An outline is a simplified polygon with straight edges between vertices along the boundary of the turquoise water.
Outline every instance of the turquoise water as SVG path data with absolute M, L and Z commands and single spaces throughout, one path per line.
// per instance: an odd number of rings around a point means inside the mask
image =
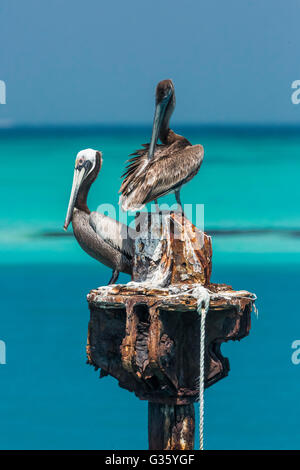
M 103 168 L 91 191 L 88 205 L 94 210 L 101 203 L 113 203 L 117 207 L 120 178 L 127 155 L 149 139 L 150 129 L 48 129 L 0 130 L 1 173 L 0 272 L 1 298 L 0 339 L 5 341 L 7 348 L 7 365 L 0 365 L 0 448 L 6 449 L 147 449 L 147 405 L 128 392 L 119 388 L 115 380 L 108 377 L 100 381 L 93 369 L 85 364 L 85 350 L 87 326 L 89 316 L 85 296 L 90 289 L 108 282 L 111 271 L 87 256 L 72 237 L 63 235 L 62 228 L 70 191 L 75 155 L 82 148 L 91 147 L 103 151 Z M 213 232 L 213 281 L 230 283 L 235 287 L 250 290 L 258 295 L 259 318 L 253 317 L 251 335 L 238 343 L 228 343 L 222 347 L 223 354 L 230 358 L 231 370 L 228 377 L 206 391 L 206 449 L 299 449 L 299 381 L 300 367 L 291 363 L 291 343 L 300 337 L 299 313 L 294 301 L 299 285 L 300 245 L 299 186 L 300 158 L 300 134 L 294 130 L 248 129 L 180 129 L 179 125 L 176 130 L 183 133 L 194 143 L 203 143 L 206 156 L 200 172 L 182 191 L 182 202 L 205 204 L 205 229 Z M 127 282 L 128 276 L 122 275 L 119 282 Z M 174 201 L 171 195 L 166 201 Z

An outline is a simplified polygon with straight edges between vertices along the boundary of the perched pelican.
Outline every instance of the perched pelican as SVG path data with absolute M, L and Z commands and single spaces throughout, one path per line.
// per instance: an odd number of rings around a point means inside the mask
M 123 175 L 124 179 L 119 192 L 121 193 L 120 202 L 123 210 L 139 210 L 146 204 L 154 200 L 156 204 L 158 198 L 174 191 L 177 202 L 181 209 L 180 192 L 181 187 L 195 176 L 199 170 L 203 159 L 204 151 L 202 145 L 192 145 L 186 138 L 177 134 L 169 128 L 169 122 L 175 107 L 175 92 L 172 80 L 167 79 L 158 83 L 156 90 L 156 106 L 153 125 L 152 136 L 150 144 L 144 144 L 144 149 L 136 151 L 128 162 L 126 170 Z M 158 136 L 163 145 L 157 145 Z
M 123 224 L 109 217 L 97 212 L 90 212 L 87 206 L 87 198 L 90 187 L 97 177 L 102 165 L 102 156 L 101 152 L 91 149 L 87 149 L 79 152 L 76 158 L 73 183 L 67 213 L 64 225 L 66 231 L 72 219 L 73 232 L 80 246 L 91 256 L 107 266 L 113 269 L 113 274 L 109 284 L 115 283 L 118 278 L 119 272 L 132 273 L 132 262 L 135 231 Z

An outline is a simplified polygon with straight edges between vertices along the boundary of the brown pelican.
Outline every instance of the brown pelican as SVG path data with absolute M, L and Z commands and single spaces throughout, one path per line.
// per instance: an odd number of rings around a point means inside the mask
M 75 164 L 73 183 L 67 213 L 64 225 L 66 231 L 72 219 L 73 232 L 80 246 L 91 256 L 107 266 L 113 269 L 113 274 L 109 284 L 115 283 L 118 277 L 120 271 L 130 274 L 132 273 L 132 261 L 134 245 L 134 237 L 135 231 L 123 224 L 109 217 L 97 212 L 90 212 L 87 206 L 87 196 L 92 183 L 95 181 L 102 166 L 102 153 L 89 148 L 78 153 Z
M 153 125 L 152 136 L 150 144 L 144 144 L 144 149 L 136 151 L 128 162 L 126 172 L 121 176 L 125 177 L 119 192 L 121 193 L 120 202 L 123 210 L 139 210 L 146 204 L 152 201 L 157 202 L 158 198 L 174 191 L 177 202 L 181 209 L 180 192 L 181 187 L 195 176 L 199 170 L 203 159 L 204 151 L 202 145 L 192 145 L 186 138 L 177 134 L 169 128 L 169 122 L 175 107 L 175 92 L 172 80 L 167 79 L 158 83 L 156 90 L 156 106 Z M 158 136 L 163 145 L 157 145 Z

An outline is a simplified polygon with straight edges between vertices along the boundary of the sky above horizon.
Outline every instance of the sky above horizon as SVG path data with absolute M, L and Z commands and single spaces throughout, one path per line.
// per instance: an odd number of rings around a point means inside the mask
M 0 126 L 18 125 L 109 124 L 151 124 L 153 119 L 155 85 L 161 79 L 172 78 L 175 84 L 177 105 L 172 122 L 186 124 L 300 124 L 300 105 L 291 104 L 292 82 L 300 78 L 298 45 L 300 0 L 266 0 L 262 2 L 250 0 L 211 0 L 201 1 L 155 0 L 144 2 L 135 0 L 106 2 L 99 0 L 72 1 L 2 0 L 0 7 L 0 32 L 1 46 L 0 79 L 6 82 L 6 104 L 0 104 Z

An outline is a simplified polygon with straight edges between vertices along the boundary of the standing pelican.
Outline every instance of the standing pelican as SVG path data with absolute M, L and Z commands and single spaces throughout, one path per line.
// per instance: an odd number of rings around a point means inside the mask
M 157 202 L 158 198 L 174 191 L 177 202 L 181 209 L 180 190 L 182 186 L 193 178 L 199 170 L 203 159 L 204 151 L 202 145 L 192 145 L 186 138 L 177 134 L 169 128 L 169 122 L 175 107 L 175 92 L 172 80 L 167 79 L 158 83 L 156 90 L 156 106 L 154 118 L 151 142 L 142 146 L 146 147 L 135 152 L 129 161 L 125 173 L 121 176 L 125 177 L 119 192 L 121 193 L 120 202 L 123 210 L 139 210 L 146 204 L 152 201 Z M 157 145 L 158 136 L 163 145 Z
M 66 231 L 72 219 L 73 232 L 80 246 L 91 256 L 107 266 L 113 269 L 113 274 L 109 284 L 115 283 L 118 278 L 119 272 L 132 273 L 132 263 L 134 244 L 134 237 L 135 231 L 123 224 L 109 217 L 97 212 L 91 212 L 87 206 L 87 198 L 90 187 L 97 177 L 102 165 L 102 156 L 101 152 L 91 149 L 87 149 L 79 152 L 76 158 L 73 183 L 67 213 L 64 225 Z

